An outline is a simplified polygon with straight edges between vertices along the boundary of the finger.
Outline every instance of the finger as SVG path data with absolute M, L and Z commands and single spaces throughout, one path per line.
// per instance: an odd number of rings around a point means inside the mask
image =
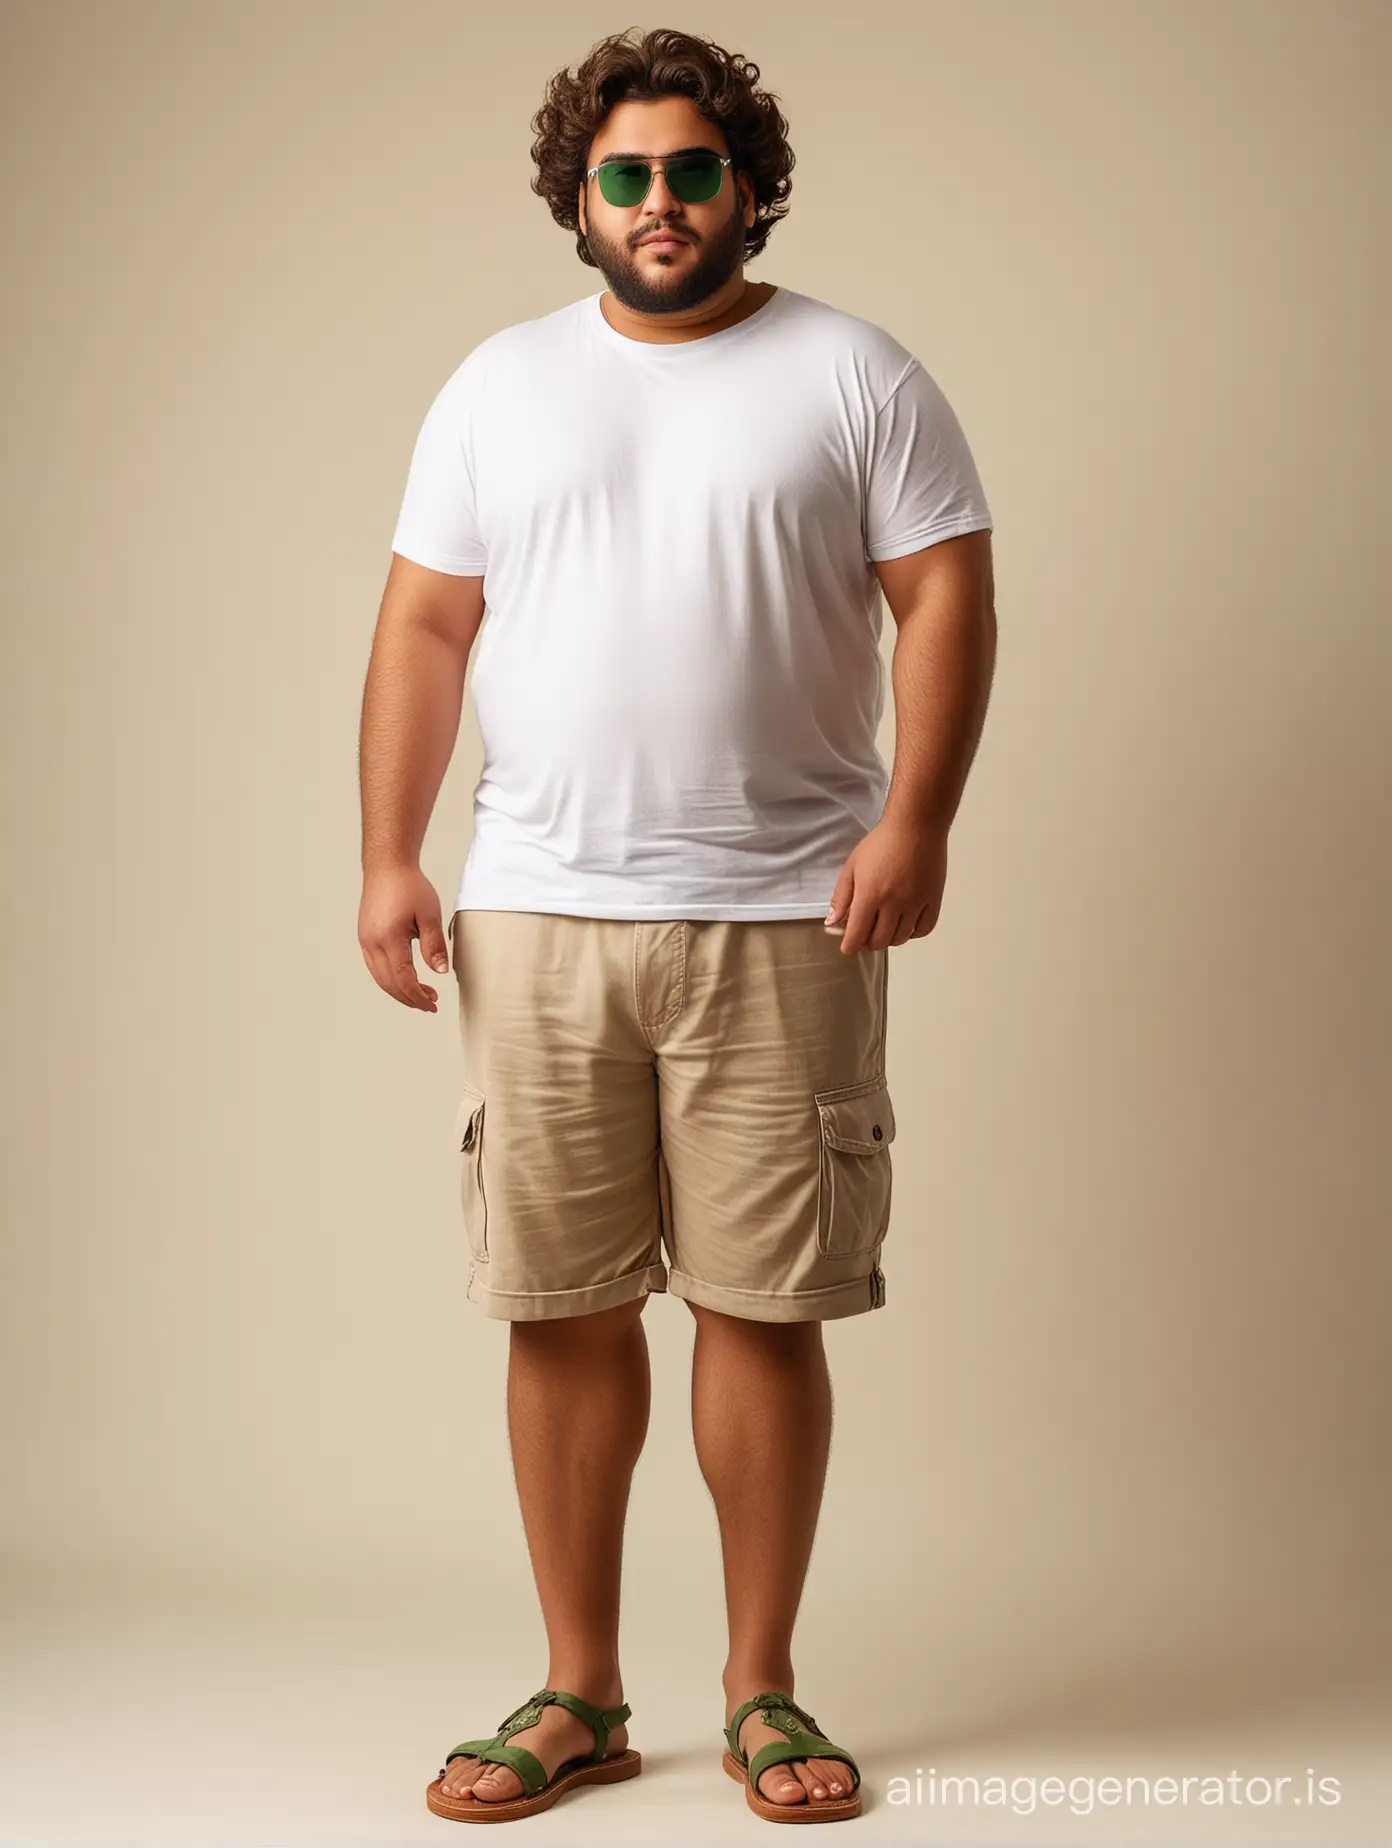
M 877 914 L 876 907 L 866 899 L 853 903 L 847 922 L 845 934 L 840 947 L 843 954 L 854 954 L 864 948 L 876 924 Z
M 889 912 L 881 911 L 878 929 L 873 947 L 878 948 L 892 947 L 906 940 L 908 933 L 907 919 L 905 914 L 896 908 Z
M 435 1011 L 437 991 L 422 984 L 417 977 L 411 949 L 412 938 L 407 938 L 404 943 L 397 943 L 394 954 L 389 950 L 388 959 L 394 975 L 402 991 L 408 998 L 408 1004 L 426 1011 Z
M 434 1011 L 435 992 L 421 986 L 417 979 L 409 946 L 411 939 L 406 939 L 404 947 L 399 938 L 395 944 L 388 942 L 378 946 L 372 965 L 380 986 L 404 1005 L 426 1011 Z
M 900 917 L 898 926 L 891 940 L 891 946 L 899 946 L 910 940 L 914 934 L 918 915 L 904 911 Z
M 449 970 L 450 963 L 441 921 L 438 913 L 419 921 L 419 938 L 422 954 L 427 964 L 443 975 Z
M 403 1005 L 413 1005 L 408 996 L 401 990 L 386 952 L 385 946 L 378 944 L 365 949 L 364 953 L 374 979 L 382 990 Z
M 854 896 L 854 879 L 843 872 L 843 876 L 838 878 L 830 900 L 824 922 L 829 929 L 836 931 L 844 930 L 847 912 Z

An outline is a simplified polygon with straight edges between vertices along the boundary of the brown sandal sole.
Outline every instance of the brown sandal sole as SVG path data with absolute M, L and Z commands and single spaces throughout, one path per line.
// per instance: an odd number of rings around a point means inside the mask
M 809 1797 L 805 1803 L 777 1804 L 762 1797 L 750 1783 L 746 1770 L 727 1749 L 722 1756 L 722 1765 L 727 1774 L 745 1786 L 747 1804 L 755 1814 L 768 1821 L 780 1823 L 818 1823 L 851 1819 L 861 1814 L 861 1792 L 859 1787 L 843 1800 L 815 1800 Z
M 548 1809 L 571 1787 L 588 1783 L 608 1784 L 626 1780 L 639 1775 L 642 1764 L 641 1755 L 637 1750 L 627 1749 L 599 1763 L 568 1761 L 575 1768 L 568 1770 L 563 1763 L 547 1785 L 534 1796 L 494 1802 L 471 1797 L 458 1802 L 442 1796 L 443 1778 L 436 1778 L 426 1789 L 426 1805 L 435 1814 L 449 1820 L 484 1823 L 513 1820 Z

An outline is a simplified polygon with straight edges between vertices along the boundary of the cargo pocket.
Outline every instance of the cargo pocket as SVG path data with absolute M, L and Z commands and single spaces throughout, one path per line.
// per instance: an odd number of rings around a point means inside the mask
M 488 1261 L 487 1214 L 482 1162 L 485 1098 L 482 1092 L 467 1086 L 458 1109 L 455 1128 L 455 1144 L 461 1155 L 461 1201 L 470 1250 L 475 1260 Z
M 885 1076 L 860 1083 L 815 1093 L 820 1129 L 820 1168 L 818 1214 L 818 1247 L 823 1256 L 848 1257 L 872 1253 L 884 1238 L 889 1222 L 892 1185 L 892 1164 L 889 1147 L 895 1135 L 895 1119 Z

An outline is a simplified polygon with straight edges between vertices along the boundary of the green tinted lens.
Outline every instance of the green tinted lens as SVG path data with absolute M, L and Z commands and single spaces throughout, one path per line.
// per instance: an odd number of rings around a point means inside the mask
M 723 170 L 719 159 L 710 155 L 699 154 L 678 158 L 667 165 L 666 172 L 669 187 L 675 197 L 685 203 L 705 202 L 714 197 L 719 192 Z
M 605 199 L 614 206 L 629 207 L 639 204 L 646 194 L 651 180 L 651 170 L 646 162 L 601 163 L 598 170 L 600 189 Z
M 704 202 L 714 198 L 720 189 L 723 170 L 719 158 L 705 153 L 676 158 L 666 165 L 667 184 L 674 197 L 684 203 Z M 612 205 L 632 208 L 646 197 L 651 182 L 652 170 L 647 161 L 603 162 L 598 169 L 600 189 L 604 198 Z

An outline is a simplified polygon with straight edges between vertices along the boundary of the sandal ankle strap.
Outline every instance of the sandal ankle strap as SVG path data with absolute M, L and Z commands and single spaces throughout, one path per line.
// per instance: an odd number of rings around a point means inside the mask
M 573 1694 L 560 1690 L 549 1689 L 544 1691 L 554 1703 L 562 1706 L 590 1725 L 595 1735 L 594 1759 L 601 1760 L 607 1755 L 609 1736 L 612 1729 L 631 1717 L 631 1708 L 626 1701 L 608 1709 L 602 1709 Z

